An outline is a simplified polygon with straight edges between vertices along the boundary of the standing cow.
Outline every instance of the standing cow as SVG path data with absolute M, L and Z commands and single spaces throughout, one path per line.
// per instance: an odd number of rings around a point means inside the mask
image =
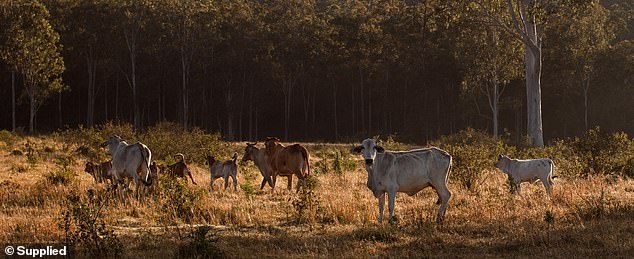
M 129 144 L 124 140 L 116 135 L 109 138 L 109 139 L 100 145 L 103 147 L 107 147 L 107 154 L 112 155 L 112 166 L 109 174 L 112 175 L 115 183 L 114 187 L 117 187 L 118 183 L 123 183 L 123 178 L 132 178 L 136 184 L 135 197 L 139 200 L 139 188 L 142 182 L 146 186 L 151 186 L 152 182 L 152 178 L 150 176 L 150 171 L 151 151 L 147 146 L 141 143 Z
M 261 184 L 260 190 L 262 190 L 267 182 L 271 188 L 273 185 L 271 178 L 272 171 L 269 158 L 266 154 L 266 150 L 258 148 L 257 143 L 247 143 L 243 157 L 241 162 L 253 161 L 263 177 Z M 288 182 L 292 182 L 292 175 L 288 175 Z M 290 191 L 290 185 L 289 188 Z
M 272 187 L 274 190 L 277 175 L 284 176 L 288 176 L 296 175 L 298 178 L 298 184 L 295 190 L 298 192 L 301 185 L 306 177 L 310 176 L 309 155 L 307 149 L 299 144 L 295 144 L 287 146 L 280 144 L 278 138 L 268 137 L 265 142 L 266 155 L 269 157 L 272 172 L 270 176 L 272 177 Z M 289 177 L 288 186 L 288 190 L 292 190 L 292 178 Z
M 554 173 L 555 166 L 553 161 L 547 158 L 523 160 L 515 159 L 511 159 L 509 156 L 500 154 L 496 163 L 495 166 L 509 176 L 510 181 L 514 182 L 515 188 L 515 193 L 520 195 L 520 184 L 523 182 L 532 182 L 538 180 L 542 182 L 546 190 L 547 194 L 551 194 L 554 183 L 552 179 L 555 178 Z
M 398 191 L 412 196 L 430 185 L 436 191 L 439 198 L 436 204 L 441 204 L 436 219 L 437 223 L 442 223 L 451 193 L 447 186 L 448 177 L 453 158 L 446 152 L 435 147 L 398 152 L 386 151 L 381 147 L 376 145 L 375 141 L 371 139 L 365 139 L 360 146 L 354 147 L 353 152 L 359 154 L 360 152 L 365 160 L 366 170 L 368 174 L 368 178 L 367 185 L 379 202 L 378 206 L 379 210 L 379 223 L 382 222 L 385 199 L 385 192 L 388 196 L 389 218 L 390 223 L 394 214 L 395 198 Z

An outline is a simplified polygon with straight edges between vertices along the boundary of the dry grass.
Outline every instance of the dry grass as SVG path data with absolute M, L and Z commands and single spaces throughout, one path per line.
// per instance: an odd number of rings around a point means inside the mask
M 487 172 L 487 182 L 471 192 L 450 181 L 453 196 L 443 225 L 439 226 L 434 223 L 437 208 L 434 190 L 427 189 L 412 197 L 399 193 L 396 203 L 397 224 L 377 224 L 377 201 L 366 188 L 366 173 L 358 166 L 356 170 L 339 175 L 319 175 L 316 193 L 320 201 L 314 223 L 297 225 L 292 201 L 298 197 L 294 192 L 287 192 L 285 177 L 278 180 L 278 189 L 272 194 L 269 187 L 259 192 L 261 177 L 252 164 L 241 165 L 238 182 L 243 185 L 248 174 L 257 191 L 249 198 L 242 189 L 222 191 L 223 179 L 216 180 L 213 193 L 209 191 L 209 175 L 204 165 L 191 165 L 197 185 L 187 185 L 203 194 L 194 204 L 198 210 L 188 219 L 166 217 L 164 206 L 166 197 L 151 196 L 143 206 L 134 201 L 124 203 L 114 200 L 106 206 L 106 221 L 123 242 L 125 257 L 135 257 L 140 250 L 150 257 L 173 257 L 195 225 L 211 225 L 218 238 L 216 246 L 226 257 L 383 257 L 586 257 L 607 256 L 628 257 L 634 255 L 634 181 L 625 179 L 600 177 L 557 179 L 553 197 L 547 197 L 541 184 L 522 184 L 522 196 L 510 195 L 502 173 Z M 67 205 L 66 195 L 72 191 L 84 193 L 89 189 L 105 188 L 95 184 L 90 176 L 82 172 L 85 158 L 78 158 L 70 167 L 76 174 L 76 181 L 66 186 L 47 184 L 43 175 L 56 168 L 55 157 L 72 152 L 73 147 L 53 142 L 50 138 L 28 138 L 11 145 L 0 144 L 0 243 L 56 242 L 65 235 L 57 226 Z M 14 149 L 25 150 L 27 142 L 36 149 L 37 161 L 29 162 L 26 155 L 11 155 Z M 349 145 L 310 145 L 310 150 L 336 148 L 345 150 Z M 544 218 L 548 210 L 554 217 L 550 230 Z M 229 148 L 242 151 L 243 143 L 235 143 Z M 310 158 L 313 165 L 319 158 L 314 155 Z

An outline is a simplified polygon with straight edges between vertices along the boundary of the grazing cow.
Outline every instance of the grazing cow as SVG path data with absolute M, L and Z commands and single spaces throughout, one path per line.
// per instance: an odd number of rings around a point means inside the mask
M 237 162 L 236 164 L 238 153 L 233 153 L 232 160 L 228 160 L 223 162 L 217 160 L 212 156 L 207 156 L 207 162 L 209 166 L 210 174 L 211 178 L 210 183 L 210 189 L 213 190 L 213 182 L 218 178 L 222 177 L 225 183 L 224 186 L 225 191 L 229 184 L 228 178 L 230 177 L 233 179 L 233 183 L 234 191 L 237 191 Z
M 266 149 L 261 149 L 256 147 L 257 142 L 252 144 L 248 142 L 242 160 L 244 162 L 253 161 L 263 177 L 261 184 L 260 190 L 262 190 L 267 182 L 271 188 L 273 186 L 271 178 L 272 171 L 270 163 L 270 160 L 266 154 Z M 292 175 L 287 176 L 289 183 L 293 182 L 292 181 Z M 289 184 L 289 190 L 291 188 Z
M 278 138 L 268 137 L 265 142 L 266 153 L 269 158 L 272 171 L 271 175 L 273 184 L 272 188 L 274 189 L 277 175 L 284 176 L 289 176 L 296 175 L 298 178 L 297 192 L 304 179 L 310 175 L 309 156 L 307 149 L 299 144 L 295 144 L 287 146 L 280 144 Z M 288 185 L 288 190 L 292 190 L 292 178 L 289 178 Z
M 523 182 L 532 182 L 539 180 L 542 182 L 546 190 L 547 194 L 551 194 L 554 183 L 552 179 L 555 178 L 554 173 L 555 166 L 553 160 L 546 158 L 522 160 L 516 159 L 512 159 L 508 156 L 504 155 L 499 155 L 498 160 L 495 164 L 495 167 L 503 171 L 515 185 L 515 193 L 519 194 L 521 190 L 519 185 Z
M 382 222 L 385 199 L 385 192 L 388 196 L 389 218 L 391 222 L 394 212 L 395 198 L 398 191 L 412 196 L 430 185 L 436 192 L 439 198 L 436 204 L 441 204 L 436 219 L 437 223 L 442 223 L 451 193 L 448 189 L 447 185 L 448 177 L 453 158 L 446 152 L 440 149 L 434 147 L 398 152 L 386 151 L 381 147 L 376 145 L 375 141 L 371 139 L 365 139 L 360 146 L 354 147 L 353 152 L 359 154 L 360 152 L 365 160 L 366 170 L 368 174 L 368 178 L 367 185 L 379 202 L 379 223 Z
M 186 176 L 189 176 L 194 185 L 198 185 L 197 184 L 193 178 L 191 171 L 188 168 L 184 161 L 185 159 L 184 155 L 180 153 L 174 155 L 181 158 L 182 159 L 174 164 L 170 165 L 166 168 L 166 169 L 168 173 L 171 177 L 175 177 L 186 178 Z
M 151 151 L 147 146 L 141 143 L 129 144 L 124 140 L 116 135 L 109 138 L 109 139 L 100 145 L 103 147 L 107 147 L 107 154 L 112 155 L 112 166 L 109 173 L 116 182 L 122 183 L 124 177 L 133 179 L 136 185 L 135 196 L 139 200 L 139 189 L 142 182 L 146 186 L 151 186 L 152 182 L 152 178 L 150 178 L 150 171 Z
M 111 161 L 104 162 L 100 163 L 96 163 L 89 161 L 88 161 L 85 166 L 85 170 L 84 171 L 92 176 L 93 176 L 95 183 L 99 183 L 106 182 L 109 178 L 111 185 L 113 182 L 112 176 L 108 174 L 112 165 Z

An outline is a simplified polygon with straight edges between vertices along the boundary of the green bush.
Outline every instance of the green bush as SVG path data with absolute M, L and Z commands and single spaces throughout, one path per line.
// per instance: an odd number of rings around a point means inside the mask
M 57 226 L 64 232 L 64 241 L 73 246 L 81 246 L 84 250 L 79 250 L 87 252 L 90 257 L 120 257 L 123 250 L 121 242 L 112 229 L 108 228 L 105 223 L 104 208 L 107 203 L 108 195 L 104 190 L 97 191 L 90 189 L 85 196 L 81 196 L 75 193 L 71 193 L 67 197 L 68 204 L 66 208 L 62 213 L 62 218 Z
M 197 226 L 187 237 L 187 242 L 184 244 L 179 246 L 178 253 L 178 258 L 220 258 L 224 257 L 222 252 L 217 246 L 218 237 L 213 232 L 209 232 L 213 229 L 208 226 Z
M 317 189 L 319 183 L 317 178 L 313 174 L 303 180 L 300 187 L 299 195 L 295 197 L 292 201 L 292 205 L 295 210 L 295 218 L 297 223 L 314 223 L 317 219 L 317 215 L 321 214 L 323 213 L 318 213 L 323 209 L 320 207 L 321 203 L 319 196 L 315 193 L 316 187 Z
M 52 171 L 44 175 L 46 181 L 52 184 L 61 184 L 66 185 L 71 183 L 75 181 L 76 176 L 70 167 L 75 161 L 73 156 L 66 156 L 62 155 L 57 158 L 56 164 L 56 168 Z
M 449 178 L 452 181 L 457 181 L 460 185 L 469 190 L 476 190 L 486 177 L 487 170 L 493 170 L 498 155 L 513 149 L 505 145 L 502 141 L 494 139 L 483 132 L 469 128 L 455 134 L 447 136 L 443 136 L 431 144 L 448 152 L 453 157 L 453 163 Z
M 167 222 L 173 222 L 177 220 L 181 220 L 187 223 L 192 223 L 199 219 L 203 214 L 203 205 L 201 200 L 206 194 L 206 189 L 201 189 L 193 190 L 189 188 L 187 180 L 178 178 L 176 179 L 162 175 L 160 180 L 161 184 L 161 193 L 160 197 L 164 198 L 160 200 L 162 213 L 162 219 Z
M 229 156 L 230 151 L 226 148 L 226 144 L 222 142 L 219 134 L 209 134 L 200 129 L 195 128 L 188 132 L 178 124 L 170 122 L 161 122 L 149 128 L 146 133 L 141 136 L 141 141 L 149 147 L 156 159 L 161 160 L 167 159 L 177 153 L 183 153 L 188 161 L 194 161 L 201 164 L 205 162 L 206 156 L 211 154 L 217 157 Z
M 343 152 L 338 149 L 323 149 L 316 152 L 316 155 L 322 159 L 315 164 L 312 169 L 315 175 L 332 173 L 334 174 L 341 175 L 345 172 L 351 172 L 355 170 L 357 166 L 357 162 L 352 156 L 349 152 Z
M 7 145 L 5 146 L 11 147 L 15 145 L 19 138 L 11 132 L 6 130 L 0 130 L 0 142 L 3 142 Z
M 587 163 L 587 169 L 582 176 L 586 176 L 589 174 L 599 174 L 620 175 L 634 177 L 634 140 L 628 138 L 627 134 L 621 132 L 612 134 L 602 132 L 598 128 L 590 130 L 580 137 L 575 138 L 571 143 L 577 152 L 581 159 Z

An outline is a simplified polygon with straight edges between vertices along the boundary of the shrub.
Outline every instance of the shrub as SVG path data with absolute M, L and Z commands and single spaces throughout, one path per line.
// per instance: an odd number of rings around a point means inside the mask
M 18 139 L 18 137 L 9 131 L 5 130 L 0 130 L 0 142 L 4 142 L 6 145 L 7 146 L 11 147 L 14 146 Z
M 88 190 L 86 196 L 82 196 L 72 193 L 67 196 L 68 206 L 62 213 L 62 218 L 57 226 L 64 232 L 64 238 L 67 243 L 74 246 L 80 245 L 93 257 L 104 257 L 108 256 L 119 257 L 123 251 L 122 244 L 113 230 L 107 227 L 104 220 L 104 208 L 107 202 L 107 194 L 103 191 Z
M 62 155 L 57 158 L 56 165 L 56 169 L 44 175 L 45 179 L 50 183 L 55 184 L 62 184 L 64 185 L 72 183 L 75 179 L 75 174 L 70 167 L 74 162 L 74 158 L 71 156 L 66 156 Z
M 197 226 L 187 237 L 187 243 L 179 246 L 178 253 L 178 258 L 222 258 L 223 254 L 221 250 L 216 245 L 218 238 L 215 233 L 211 232 L 212 228 L 208 226 Z
M 165 176 L 161 176 L 161 193 L 160 197 L 164 197 L 161 201 L 162 219 L 169 222 L 179 219 L 187 223 L 191 223 L 198 219 L 202 214 L 203 210 L 201 199 L 205 194 L 205 189 L 192 190 L 188 186 L 187 179 L 176 179 Z
M 396 140 L 394 135 L 388 135 L 386 140 L 382 140 L 379 136 L 375 136 L 374 138 L 377 144 L 387 150 L 393 150 L 398 151 L 407 150 L 408 148 L 409 147 L 405 144 L 397 141 Z
M 225 148 L 226 144 L 222 142 L 219 134 L 209 134 L 198 128 L 187 131 L 178 124 L 170 122 L 161 122 L 149 128 L 147 132 L 141 136 L 141 141 L 150 148 L 155 158 L 160 159 L 165 159 L 177 153 L 181 153 L 185 155 L 187 160 L 196 162 L 201 164 L 205 162 L 206 156 L 210 154 L 217 156 L 228 156 L 230 151 Z
M 292 205 L 295 210 L 295 218 L 297 223 L 312 223 L 316 221 L 316 217 L 322 209 L 320 206 L 321 202 L 319 196 L 315 192 L 316 187 L 317 189 L 319 183 L 317 178 L 311 175 L 303 180 L 301 183 L 299 195 L 292 200 Z
M 581 176 L 586 176 L 590 174 L 599 174 L 620 175 L 634 177 L 634 140 L 629 139 L 626 133 L 616 133 L 612 134 L 601 132 L 598 127 L 590 130 L 580 137 L 578 137 L 571 141 L 571 144 L 579 156 L 582 161 L 586 161 L 587 166 Z
M 315 153 L 322 159 L 316 163 L 312 171 L 317 175 L 322 174 L 335 173 L 333 174 L 341 175 L 345 172 L 350 172 L 356 170 L 357 165 L 357 161 L 351 156 L 349 152 L 343 152 L 338 149 L 332 149 L 328 150 L 321 150 Z

